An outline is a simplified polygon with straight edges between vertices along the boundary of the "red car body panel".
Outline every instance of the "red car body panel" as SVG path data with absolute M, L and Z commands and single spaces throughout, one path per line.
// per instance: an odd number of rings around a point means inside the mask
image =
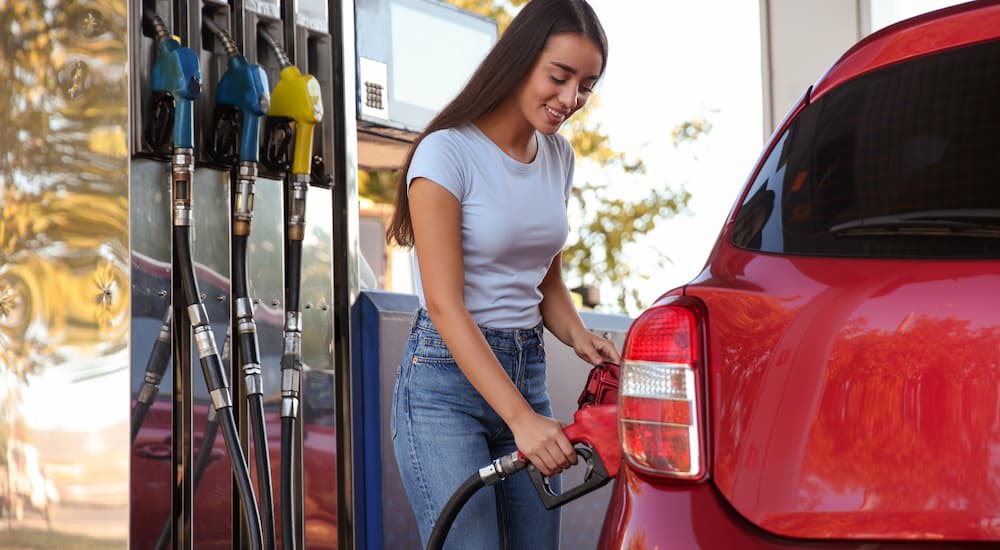
M 705 305 L 709 473 L 707 482 L 693 484 L 640 473 L 627 465 L 622 467 L 597 548 L 915 548 L 996 547 L 1000 533 L 1000 260 L 894 259 L 792 256 L 745 250 L 732 245 L 733 222 L 758 172 L 783 132 L 811 102 L 857 76 L 914 57 L 1000 37 L 1000 2 L 974 2 L 915 18 L 880 31 L 853 47 L 803 96 L 764 149 L 701 274 L 688 285 L 665 294 L 694 296 Z
M 790 257 L 757 254 L 726 247 L 700 281 L 688 287 L 687 294 L 702 299 L 710 313 L 708 342 L 714 484 L 741 515 L 768 531 L 791 537 L 824 538 L 1000 540 L 1000 478 L 998 474 L 1000 442 L 1000 309 L 983 307 L 984 298 L 1000 293 L 1000 261 L 954 261 L 872 260 Z
M 645 478 L 628 468 L 623 468 L 616 482 L 597 550 L 711 549 L 738 550 L 796 550 L 821 548 L 825 550 L 939 550 L 955 548 L 954 544 L 943 545 L 938 542 L 887 542 L 832 540 L 821 542 L 778 537 L 758 528 L 734 511 L 711 483 L 683 486 Z M 994 544 L 977 543 L 962 543 L 962 549 L 996 548 Z

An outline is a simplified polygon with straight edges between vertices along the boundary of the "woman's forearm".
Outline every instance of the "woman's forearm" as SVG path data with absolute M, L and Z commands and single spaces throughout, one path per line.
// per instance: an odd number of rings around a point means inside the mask
M 571 347 L 580 358 L 593 365 L 606 361 L 620 362 L 620 355 L 614 343 L 602 336 L 592 333 L 586 328 L 562 278 L 561 269 L 561 256 L 557 255 L 539 288 L 544 296 L 540 306 L 544 324 L 560 341 Z
M 572 299 L 571 295 L 562 278 L 560 253 L 553 261 L 542 283 L 539 288 L 543 295 L 540 307 L 544 325 L 554 336 L 566 345 L 573 346 L 574 340 L 578 334 L 587 330 Z

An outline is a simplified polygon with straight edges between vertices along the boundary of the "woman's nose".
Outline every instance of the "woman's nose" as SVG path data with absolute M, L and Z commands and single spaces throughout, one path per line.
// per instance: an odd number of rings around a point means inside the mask
M 577 106 L 578 98 L 578 93 L 576 89 L 570 86 L 566 86 L 567 89 L 561 92 L 558 97 L 561 104 L 560 107 L 564 110 L 568 111 L 575 108 Z

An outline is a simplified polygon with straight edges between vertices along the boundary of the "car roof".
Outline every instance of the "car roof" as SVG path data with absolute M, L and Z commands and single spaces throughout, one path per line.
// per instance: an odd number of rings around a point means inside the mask
M 882 67 L 908 59 L 993 39 L 1000 37 L 1000 0 L 984 0 L 970 2 L 931 12 L 891 25 L 872 34 L 860 41 L 845 53 L 814 85 L 810 94 L 810 102 L 850 79 Z

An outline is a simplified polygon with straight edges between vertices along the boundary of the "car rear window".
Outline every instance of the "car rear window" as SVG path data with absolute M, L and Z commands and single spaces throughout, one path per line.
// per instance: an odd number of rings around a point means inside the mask
M 831 91 L 804 109 L 772 150 L 737 213 L 732 239 L 735 246 L 779 254 L 862 257 L 1000 258 L 1000 41 L 992 41 L 910 60 L 863 75 Z

